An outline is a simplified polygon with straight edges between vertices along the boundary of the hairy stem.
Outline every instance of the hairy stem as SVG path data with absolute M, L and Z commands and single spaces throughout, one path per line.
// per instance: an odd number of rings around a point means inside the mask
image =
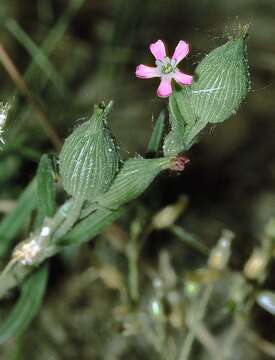
M 10 290 L 17 286 L 19 286 L 25 278 L 43 262 L 47 259 L 63 251 L 66 246 L 69 246 L 72 239 L 74 244 L 80 244 L 90 240 L 103 230 L 108 225 L 119 217 L 123 213 L 123 209 L 114 211 L 100 210 L 96 211 L 88 217 L 76 224 L 76 226 L 71 230 L 67 227 L 68 232 L 63 231 L 58 235 L 60 228 L 65 222 L 64 220 L 68 217 L 71 210 L 73 211 L 72 203 L 70 199 L 64 205 L 60 207 L 55 216 L 49 221 L 48 225 L 50 236 L 42 241 L 41 240 L 41 235 L 43 226 L 34 234 L 19 244 L 16 248 L 11 259 L 3 271 L 0 276 L 0 299 L 6 296 Z M 16 249 L 20 248 L 29 243 L 34 241 L 39 244 L 39 251 L 32 259 L 32 263 L 24 264 L 25 257 L 15 257 Z

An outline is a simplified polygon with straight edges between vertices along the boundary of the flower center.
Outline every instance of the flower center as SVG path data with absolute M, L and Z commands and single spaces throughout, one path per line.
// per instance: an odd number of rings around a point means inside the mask
M 171 77 L 173 73 L 174 73 L 176 68 L 176 64 L 174 64 L 173 60 L 172 60 L 168 57 L 166 57 L 161 60 L 157 60 L 156 63 L 158 70 L 160 74 L 160 76 L 165 75 L 169 75 L 167 76 Z
M 162 73 L 167 74 L 171 73 L 174 70 L 171 64 L 172 63 L 167 63 L 169 64 L 164 64 L 166 65 L 162 66 L 161 72 L 162 70 Z

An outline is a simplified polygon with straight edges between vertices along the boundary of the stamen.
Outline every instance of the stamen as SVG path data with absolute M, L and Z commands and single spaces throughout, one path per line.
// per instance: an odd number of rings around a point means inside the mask
M 162 67 L 162 73 L 167 74 L 171 73 L 174 69 L 173 68 L 171 64 L 170 63 Z

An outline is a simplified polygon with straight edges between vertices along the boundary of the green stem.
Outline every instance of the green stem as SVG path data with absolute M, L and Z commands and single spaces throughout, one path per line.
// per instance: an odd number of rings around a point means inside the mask
M 195 306 L 194 311 L 195 316 L 194 318 L 189 325 L 189 331 L 186 337 L 181 350 L 178 360 L 188 360 L 189 357 L 191 352 L 193 343 L 195 338 L 197 329 L 199 326 L 201 321 L 202 321 L 205 314 L 208 303 L 213 289 L 213 284 L 209 284 L 204 291 L 202 298 L 199 302 L 197 306 Z
M 56 239 L 62 238 L 73 226 L 79 218 L 84 202 L 84 200 L 75 200 L 77 201 L 73 201 L 67 216 L 65 220 L 59 228 L 55 233 L 53 237 L 53 241 Z
M 137 239 L 135 235 L 130 236 L 130 242 L 129 242 L 127 251 L 128 257 L 128 265 L 129 269 L 128 278 L 129 287 L 130 295 L 131 299 L 135 302 L 138 300 L 139 294 L 139 290 L 138 263 L 138 258 L 139 250 L 137 244 Z
M 44 261 L 62 251 L 72 240 L 74 244 L 80 244 L 90 240 L 98 234 L 107 226 L 118 218 L 123 213 L 123 209 L 117 210 L 114 212 L 99 210 L 77 224 L 73 230 L 69 231 L 63 238 L 68 236 L 69 243 L 59 244 L 60 238 L 57 237 L 57 231 L 64 221 L 64 219 L 68 216 L 72 205 L 71 200 L 69 200 L 60 208 L 54 217 L 49 223 L 49 227 L 51 236 L 45 241 L 40 242 L 40 250 L 33 260 L 32 265 L 25 265 L 18 259 L 12 258 L 4 270 L 0 275 L 0 299 L 6 296 L 9 291 L 15 287 L 21 284 L 24 279 Z M 32 240 L 38 240 L 41 230 L 35 236 L 33 235 L 18 245 L 26 244 Z
M 209 248 L 195 237 L 194 235 L 189 233 L 182 228 L 176 225 L 169 226 L 169 230 L 180 240 L 187 245 L 191 247 L 205 255 L 209 255 Z

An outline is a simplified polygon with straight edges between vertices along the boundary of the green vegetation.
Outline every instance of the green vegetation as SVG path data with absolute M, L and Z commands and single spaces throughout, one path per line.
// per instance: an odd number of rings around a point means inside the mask
M 0 120 L 0 266 L 0 360 L 33 359 L 176 360 L 211 359 L 224 360 L 243 359 L 262 360 L 275 358 L 275 298 L 274 275 L 275 237 L 275 188 L 274 103 L 275 85 L 274 22 L 275 6 L 273 0 L 211 1 L 130 1 L 40 0 L 32 2 L 2 0 L 0 6 L 0 66 L 1 70 L 0 105 L 5 113 L 9 104 L 7 121 Z M 176 86 L 169 100 L 156 98 L 157 81 L 137 81 L 134 68 L 141 63 L 152 64 L 147 45 L 160 38 L 172 49 L 180 39 L 190 42 L 191 52 L 179 67 L 194 75 L 193 85 L 184 88 Z M 92 118 L 94 104 L 99 104 Z

